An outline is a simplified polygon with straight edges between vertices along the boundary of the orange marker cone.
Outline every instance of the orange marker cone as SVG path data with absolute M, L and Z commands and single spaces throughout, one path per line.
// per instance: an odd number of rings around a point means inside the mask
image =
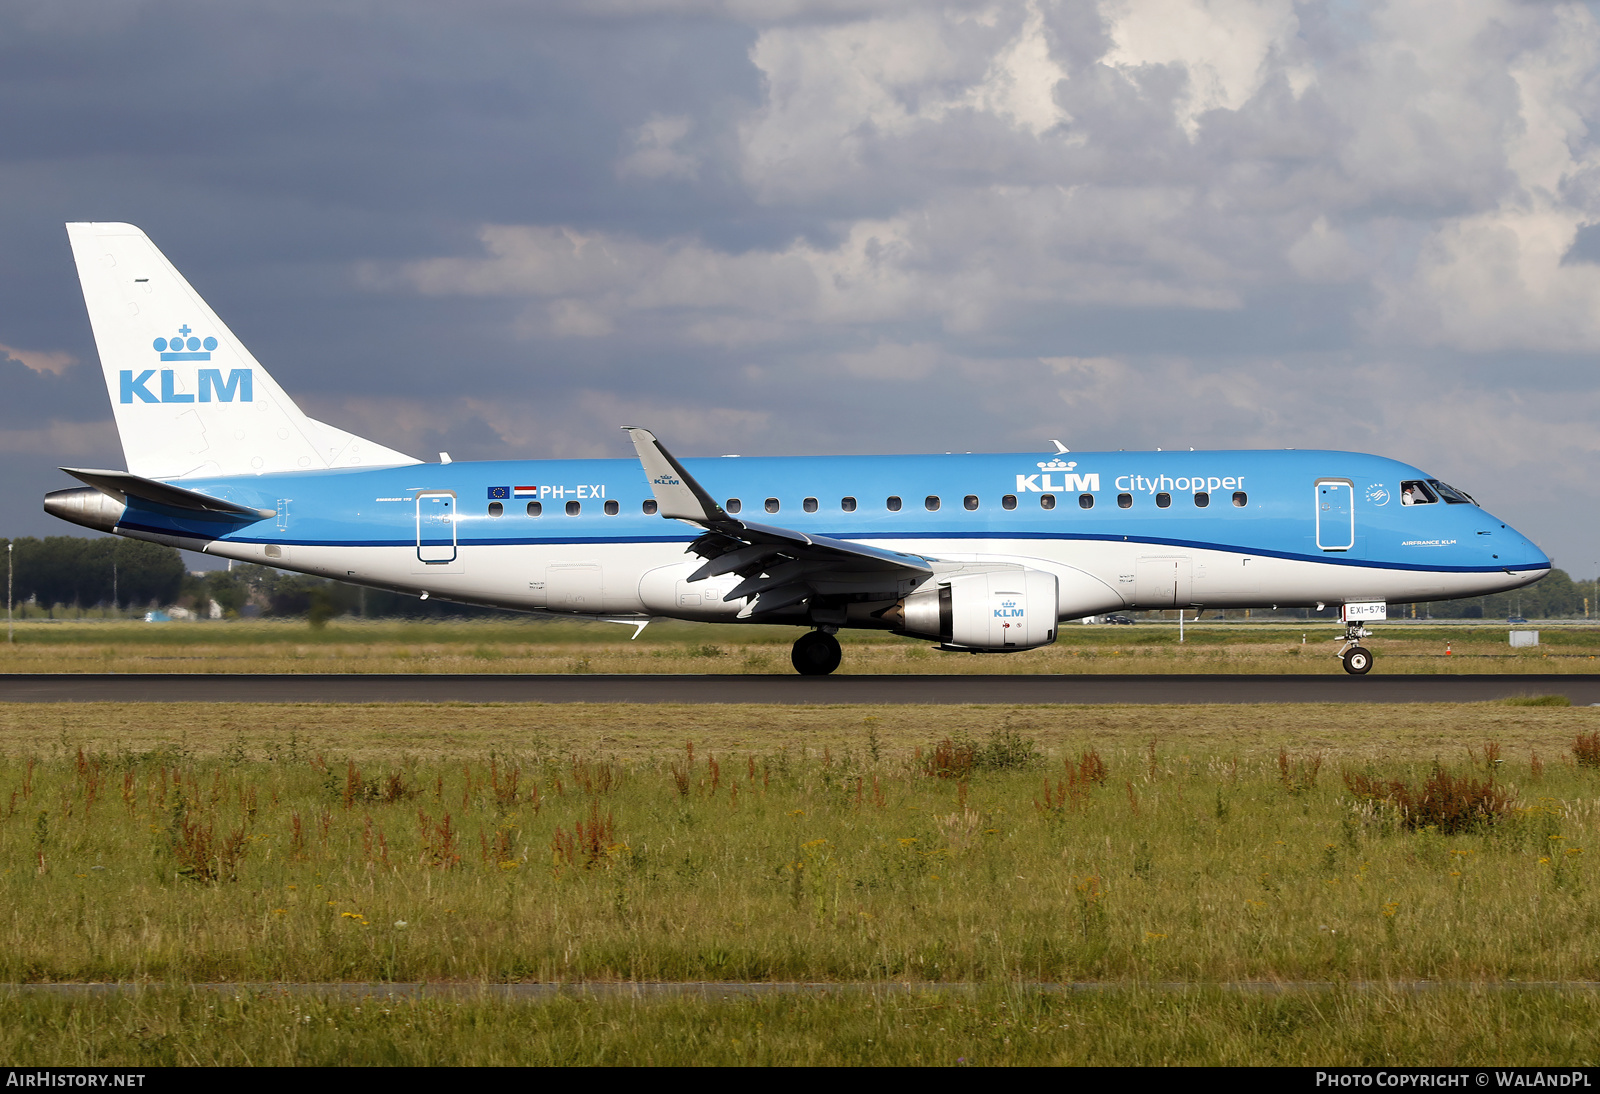
M 1446 656 L 1451 656 L 1452 654 L 1451 648 L 1449 643 L 1447 643 L 1447 647 L 1445 653 Z

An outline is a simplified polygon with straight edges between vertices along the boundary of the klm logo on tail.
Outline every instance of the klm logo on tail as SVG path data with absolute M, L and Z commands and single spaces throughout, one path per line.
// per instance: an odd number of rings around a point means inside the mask
M 209 336 L 203 339 L 193 336 L 188 325 L 184 324 L 179 330 L 179 336 L 169 339 L 159 337 L 154 340 L 153 347 L 160 355 L 160 360 L 164 362 L 179 361 L 210 361 L 211 351 L 216 349 L 218 344 L 217 338 Z
M 156 376 L 158 370 L 148 369 L 135 374 L 132 370 L 120 370 L 120 402 L 127 405 L 136 401 L 144 403 L 193 403 L 197 401 L 196 394 L 178 392 L 175 369 L 159 369 L 159 392 L 154 392 L 147 386 Z M 198 402 L 253 402 L 253 378 L 251 369 L 232 369 L 224 380 L 221 369 L 199 369 L 197 377 L 198 387 Z
M 245 402 L 253 402 L 253 377 L 251 369 L 230 369 L 225 380 L 220 369 L 198 368 L 196 377 L 198 394 L 179 392 L 176 369 L 159 369 L 159 394 L 147 386 L 157 375 L 157 369 L 146 369 L 136 374 L 133 370 L 120 370 L 120 404 L 130 404 L 136 401 L 144 403 Z M 153 346 L 161 362 L 195 362 L 211 360 L 211 353 L 219 344 L 216 337 L 195 337 L 185 323 L 174 338 L 155 338 Z

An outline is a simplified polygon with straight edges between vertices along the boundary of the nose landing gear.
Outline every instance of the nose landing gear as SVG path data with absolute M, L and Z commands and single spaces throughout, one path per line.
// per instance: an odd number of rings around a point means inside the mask
M 824 676 L 832 673 L 841 663 L 842 653 L 839 643 L 832 633 L 825 630 L 816 630 L 801 636 L 793 645 L 791 659 L 796 671 L 802 675 L 815 676 Z
M 1344 645 L 1338 654 L 1346 672 L 1353 675 L 1364 675 L 1370 671 L 1374 659 L 1371 651 L 1359 644 L 1360 639 L 1370 636 L 1371 632 L 1358 623 L 1347 623 L 1347 631 L 1343 639 Z

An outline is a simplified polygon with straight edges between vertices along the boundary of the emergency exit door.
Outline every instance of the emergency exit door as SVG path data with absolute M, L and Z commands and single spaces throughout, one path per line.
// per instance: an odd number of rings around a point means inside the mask
M 417 558 L 423 563 L 440 565 L 455 562 L 457 555 L 457 543 L 456 498 L 453 492 L 427 492 L 416 495 Z

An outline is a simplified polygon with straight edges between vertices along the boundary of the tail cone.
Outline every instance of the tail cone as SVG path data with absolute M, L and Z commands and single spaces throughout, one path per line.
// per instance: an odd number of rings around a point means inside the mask
M 124 503 L 91 486 L 53 491 L 46 494 L 43 506 L 45 511 L 66 521 L 100 531 L 112 532 L 127 508 Z

